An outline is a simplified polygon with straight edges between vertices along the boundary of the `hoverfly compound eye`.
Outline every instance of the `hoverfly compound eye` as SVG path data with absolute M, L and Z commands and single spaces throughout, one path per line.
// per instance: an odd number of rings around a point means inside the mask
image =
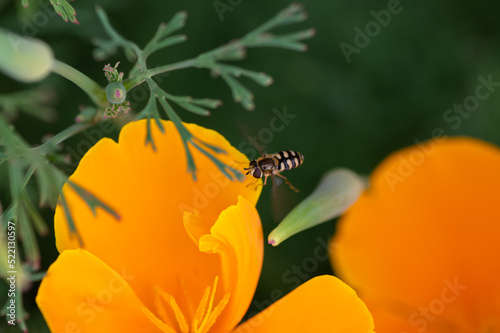
M 252 173 L 252 177 L 253 176 L 256 178 L 261 178 L 262 174 L 260 169 L 259 168 L 255 168 Z

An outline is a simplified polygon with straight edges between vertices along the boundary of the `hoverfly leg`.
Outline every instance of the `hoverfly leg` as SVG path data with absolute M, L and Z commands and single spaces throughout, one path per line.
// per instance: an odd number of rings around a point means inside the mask
M 246 185 L 246 189 L 247 188 L 251 186 L 255 185 L 255 189 L 253 190 L 258 190 L 256 189 L 260 186 L 266 185 L 264 184 L 258 184 L 259 180 L 258 180 L 254 182 Z
M 259 180 L 258 178 L 254 183 L 248 184 L 246 185 L 247 189 L 249 186 L 255 185 L 255 189 L 256 191 L 259 186 L 263 186 L 266 185 L 268 176 L 266 174 L 265 176 L 264 183 L 262 183 L 258 184 Z
M 280 177 L 281 178 L 285 180 L 285 181 L 291 189 L 295 192 L 299 192 L 299 190 L 293 186 L 289 180 L 285 177 L 278 173 L 275 174 L 275 175 Z

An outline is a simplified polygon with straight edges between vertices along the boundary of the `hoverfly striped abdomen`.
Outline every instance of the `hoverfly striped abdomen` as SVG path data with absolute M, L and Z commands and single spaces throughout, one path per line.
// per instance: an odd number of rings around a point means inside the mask
M 273 154 L 273 156 L 277 161 L 277 170 L 280 171 L 289 170 L 295 168 L 299 166 L 303 163 L 304 158 L 303 155 L 295 151 L 285 150 L 286 151 L 281 151 L 275 154 Z

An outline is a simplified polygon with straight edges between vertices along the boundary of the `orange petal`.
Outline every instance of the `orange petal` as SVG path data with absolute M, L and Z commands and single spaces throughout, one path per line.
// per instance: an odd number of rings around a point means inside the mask
M 500 208 L 497 201 L 500 196 L 500 150 L 492 145 L 476 140 L 464 138 L 443 138 L 408 148 L 389 156 L 374 172 L 371 179 L 372 186 L 348 212 L 340 222 L 337 234 L 332 243 L 333 263 L 336 270 L 374 306 L 391 312 L 406 321 L 412 321 L 414 330 L 423 327 L 421 309 L 427 311 L 432 319 L 426 319 L 428 329 L 445 328 L 451 331 L 469 330 L 477 331 L 481 328 L 499 327 L 495 318 L 500 311 L 500 275 L 495 258 L 500 257 L 500 243 L 497 238 L 500 233 Z M 373 317 L 377 328 L 377 317 Z
M 377 332 L 386 332 L 409 333 L 419 333 L 418 330 L 426 331 L 424 333 L 438 333 L 439 331 L 434 330 L 427 327 L 417 319 L 416 321 L 412 321 L 407 318 L 402 318 L 392 311 L 380 307 L 375 304 L 372 304 L 364 298 L 363 299 L 374 319 L 375 323 L 375 328 Z
M 237 202 L 238 194 L 244 197 L 254 206 L 260 193 L 260 189 L 246 188 L 251 179 L 241 182 L 228 180 L 207 157 L 191 147 L 198 171 L 196 183 L 188 173 L 184 147 L 177 130 L 171 121 L 162 122 L 166 133 L 161 133 L 156 126 L 152 125 L 152 133 L 157 151 L 145 145 L 146 131 L 146 121 L 128 123 L 121 131 L 118 144 L 109 139 L 100 140 L 84 157 L 70 180 L 83 187 L 113 208 L 122 218 L 118 221 L 105 211 L 98 209 L 96 217 L 67 184 L 64 188 L 64 193 L 84 243 L 84 248 L 118 271 L 123 268 L 136 277 L 130 284 L 144 304 L 150 309 L 154 308 L 155 295 L 153 286 L 170 294 L 177 300 L 189 298 L 198 302 L 207 286 L 212 285 L 215 276 L 220 274 L 220 257 L 212 254 L 201 253 L 182 225 L 184 211 L 199 211 L 201 234 L 208 233 L 222 211 Z M 189 131 L 200 140 L 223 149 L 228 155 L 216 154 L 220 160 L 238 168 L 244 168 L 234 161 L 248 161 L 245 156 L 236 150 L 218 133 L 195 125 L 185 124 Z M 58 205 L 55 216 L 56 241 L 59 251 L 78 248 L 78 241 L 70 237 L 62 208 Z M 189 305 L 191 309 L 196 310 L 197 303 Z
M 259 216 L 254 206 L 246 198 L 239 196 L 238 204 L 224 210 L 215 224 L 211 229 L 211 234 L 201 237 L 199 243 L 200 250 L 209 253 L 218 253 L 221 257 L 223 291 L 232 294 L 229 302 L 214 326 L 213 332 L 225 332 L 236 326 L 243 317 L 249 306 L 254 294 L 260 274 L 263 260 L 263 234 Z
M 237 327 L 234 333 L 241 333 L 250 332 L 254 333 L 273 332 L 354 332 L 358 333 L 373 332 L 373 320 L 366 306 L 357 296 L 353 289 L 335 277 L 326 275 L 311 279 L 284 297 L 244 323 Z
M 141 302 L 128 283 L 136 278 L 124 269 L 119 274 L 93 255 L 85 250 L 78 249 L 64 251 L 50 267 L 40 286 L 36 300 L 51 331 L 52 332 L 79 332 L 83 333 L 110 332 L 159 332 L 174 333 L 174 331 L 161 323 L 155 324 L 156 318 Z

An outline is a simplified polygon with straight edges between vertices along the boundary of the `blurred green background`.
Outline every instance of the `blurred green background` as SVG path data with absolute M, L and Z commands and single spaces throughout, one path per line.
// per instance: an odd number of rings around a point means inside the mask
M 343 42 L 355 46 L 356 26 L 363 30 L 368 22 L 376 20 L 371 12 L 388 9 L 388 1 L 353 2 L 347 0 L 327 1 L 313 0 L 304 4 L 310 18 L 305 22 L 279 31 L 288 32 L 314 27 L 317 35 L 308 41 L 309 51 L 300 53 L 279 49 L 251 49 L 246 60 L 236 64 L 249 69 L 266 72 L 274 78 L 274 85 L 264 88 L 248 80 L 243 82 L 255 95 L 256 110 L 250 113 L 233 101 L 229 88 L 219 79 L 213 79 L 206 70 L 187 69 L 163 76 L 161 86 L 171 93 L 221 99 L 225 104 L 206 118 L 178 111 L 183 120 L 217 130 L 234 145 L 248 148 L 246 135 L 258 136 L 260 130 L 267 127 L 274 116 L 273 109 L 286 110 L 295 117 L 265 145 L 268 153 L 290 148 L 303 153 L 306 159 L 302 167 L 285 174 L 300 191 L 293 200 L 302 199 L 313 190 L 322 174 L 329 169 L 342 166 L 367 175 L 386 156 L 395 150 L 430 138 L 435 128 L 441 128 L 447 136 L 468 135 L 500 145 L 500 87 L 483 100 L 475 111 L 462 115 L 447 110 L 475 95 L 479 75 L 500 83 L 500 23 L 498 18 L 500 3 L 493 1 L 440 1 L 402 0 L 399 6 L 400 12 L 391 16 L 391 20 L 347 61 L 340 47 Z M 105 36 L 94 10 L 96 4 L 103 6 L 116 29 L 142 47 L 151 38 L 160 22 L 166 21 L 177 11 L 186 10 L 189 14 L 186 28 L 182 32 L 188 35 L 188 41 L 155 54 L 149 61 L 150 65 L 165 64 L 192 57 L 243 35 L 291 3 L 287 1 L 232 1 L 231 10 L 224 12 L 221 21 L 212 1 L 158 1 L 154 0 L 88 1 L 77 0 L 73 2 L 80 25 L 64 23 L 58 16 L 39 13 L 53 13 L 47 1 L 31 1 L 29 10 L 22 9 L 19 1 L 0 0 L 0 26 L 20 33 L 24 31 L 48 42 L 58 58 L 105 85 L 102 66 L 122 60 L 119 69 L 126 72 L 130 67 L 121 52 L 105 62 L 96 62 L 92 57 L 92 38 Z M 263 272 L 248 316 L 268 305 L 269 300 L 283 295 L 313 276 L 333 273 L 328 260 L 312 260 L 316 249 L 335 233 L 335 222 L 329 222 L 289 239 L 276 249 L 266 244 Z M 23 114 L 15 122 L 16 129 L 34 145 L 43 135 L 60 131 L 72 123 L 80 105 L 92 104 L 87 96 L 73 84 L 58 76 L 52 75 L 41 84 L 52 86 L 58 97 L 54 104 L 58 117 L 53 123 L 44 123 Z M 31 318 L 28 322 L 30 332 L 49 332 L 34 302 L 38 283 L 24 298 Z M 271 211 L 271 187 L 266 186 L 258 206 L 266 236 L 275 226 Z M 41 240 L 43 269 L 47 269 L 57 256 L 53 233 Z M 18 83 L 0 74 L 0 94 L 34 87 Z M 0 172 L 0 198 L 5 207 L 8 202 L 7 181 L 3 168 Z M 79 142 L 89 139 L 83 134 L 68 141 L 69 147 L 76 150 Z M 0 305 L 6 300 L 5 285 L 0 284 Z M 44 215 L 50 226 L 53 216 L 53 211 L 44 210 Z M 0 332 L 17 332 L 12 328 L 7 328 L 1 318 Z M 116 139 L 117 131 L 108 135 Z

